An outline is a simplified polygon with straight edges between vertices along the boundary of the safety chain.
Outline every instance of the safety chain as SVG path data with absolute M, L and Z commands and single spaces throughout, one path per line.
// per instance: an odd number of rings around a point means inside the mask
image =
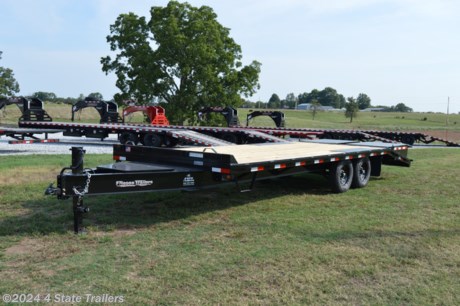
M 78 191 L 77 187 L 74 186 L 73 189 L 74 193 L 78 196 L 78 199 L 77 206 L 79 206 L 81 202 L 83 196 L 88 193 L 89 185 L 91 181 L 91 174 L 89 171 L 85 171 L 86 175 L 87 176 L 85 186 L 81 192 L 79 191 Z

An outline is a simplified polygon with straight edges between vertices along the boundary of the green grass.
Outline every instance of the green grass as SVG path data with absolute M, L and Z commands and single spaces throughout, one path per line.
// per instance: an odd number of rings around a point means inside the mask
M 426 130 L 445 130 L 460 131 L 460 114 L 450 114 L 448 118 L 448 123 L 446 127 L 446 114 L 436 113 L 397 113 L 375 112 L 360 112 L 351 124 L 348 118 L 345 117 L 343 112 L 328 112 L 322 111 L 317 113 L 314 121 L 311 112 L 298 110 L 282 110 L 285 114 L 286 124 L 287 127 L 300 127 L 321 128 L 344 129 L 367 129 L 390 130 L 417 130 L 421 131 Z M 269 117 L 261 116 L 254 119 L 250 124 L 252 126 L 274 126 L 273 122 Z M 246 116 L 249 110 L 247 109 L 239 109 L 238 114 L 240 121 L 246 123 Z
M 195 193 L 172 192 L 116 196 L 87 197 L 85 201 L 91 209 L 84 222 L 89 228 L 89 234 L 76 236 L 72 232 L 71 203 L 42 195 L 48 183 L 58 172 L 57 168 L 70 164 L 70 156 L 0 157 L 0 282 L 0 293 L 102 294 L 123 295 L 127 305 L 166 304 L 362 304 L 383 305 L 406 304 L 433 304 L 456 305 L 460 304 L 460 207 L 459 149 L 420 149 L 409 152 L 414 161 L 412 168 L 384 167 L 382 178 L 372 179 L 368 187 L 341 194 L 329 194 L 325 179 L 313 176 L 299 176 L 257 184 L 253 192 L 240 194 L 232 187 Z M 110 161 L 110 156 L 89 155 L 86 167 Z

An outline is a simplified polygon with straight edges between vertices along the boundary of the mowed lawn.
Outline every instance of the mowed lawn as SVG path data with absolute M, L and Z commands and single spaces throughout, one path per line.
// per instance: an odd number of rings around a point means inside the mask
M 0 157 L 0 293 L 63 294 L 69 295 L 104 294 L 123 296 L 126 305 L 169 304 L 362 304 L 381 305 L 410 304 L 414 305 L 427 304 L 460 305 L 460 149 L 447 149 L 412 149 L 409 156 L 415 160 L 411 168 L 384 167 L 382 177 L 371 180 L 368 187 L 341 194 L 330 194 L 324 178 L 306 175 L 258 183 L 252 193 L 239 193 L 232 187 L 192 193 L 174 192 L 117 196 L 88 197 L 85 201 L 91 209 L 84 222 L 89 231 L 87 235 L 73 235 L 72 230 L 71 200 L 62 201 L 43 195 L 43 191 L 63 166 L 70 164 L 70 156 Z M 87 167 L 109 162 L 110 156 L 86 156 Z

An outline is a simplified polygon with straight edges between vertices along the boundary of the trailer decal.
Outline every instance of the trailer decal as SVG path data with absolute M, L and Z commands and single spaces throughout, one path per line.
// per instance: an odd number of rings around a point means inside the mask
M 153 180 L 136 180 L 132 181 L 116 181 L 115 185 L 119 188 L 127 188 L 140 187 L 144 187 L 149 186 L 153 184 Z
M 183 179 L 183 186 L 186 187 L 195 186 L 195 180 L 190 174 L 186 174 L 188 175 Z
M 275 164 L 274 167 L 274 169 L 282 169 L 286 168 L 286 164 Z
M 230 174 L 230 172 L 231 174 L 230 169 L 226 168 L 217 168 L 213 167 L 212 170 L 212 172 L 226 174 Z

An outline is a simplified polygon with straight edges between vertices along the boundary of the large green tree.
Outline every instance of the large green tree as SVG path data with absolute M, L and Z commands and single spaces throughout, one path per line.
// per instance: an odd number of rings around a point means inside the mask
M 108 56 L 101 58 L 102 70 L 107 73 L 114 72 L 117 77 L 116 86 L 122 91 L 115 96 L 116 101 L 131 98 L 146 102 L 156 98 L 164 102 L 168 112 L 168 118 L 175 123 L 182 123 L 187 119 L 193 119 L 195 113 L 203 106 L 221 106 L 225 105 L 238 106 L 243 103 L 241 96 L 250 97 L 259 87 L 258 79 L 261 65 L 257 60 L 244 67 L 242 60 L 242 49 L 229 35 L 230 30 L 219 23 L 213 9 L 207 6 L 194 7 L 189 4 L 170 1 L 166 7 L 153 6 L 150 11 L 150 20 L 131 13 L 119 15 L 115 22 L 110 28 L 110 34 L 107 39 L 112 51 L 117 53 L 114 58 Z
M 12 96 L 16 93 L 19 92 L 19 85 L 15 78 L 14 79 L 14 74 L 12 70 L 8 68 L 5 68 L 0 66 L 0 98 L 5 97 Z M 0 50 L 0 61 L 2 53 Z

